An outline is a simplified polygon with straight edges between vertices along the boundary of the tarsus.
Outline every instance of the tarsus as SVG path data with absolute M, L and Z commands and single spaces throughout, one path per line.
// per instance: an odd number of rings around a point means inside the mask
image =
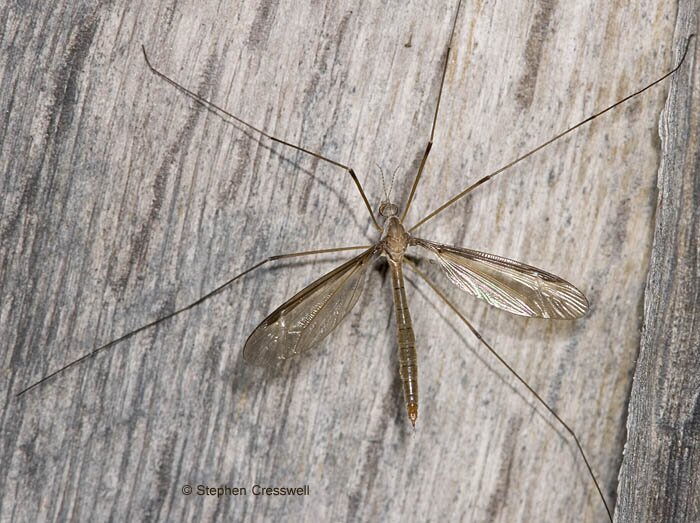
M 685 60 L 691 40 L 696 36 L 692 33 L 687 40 L 684 52 L 678 64 L 671 70 L 649 84 L 637 91 L 625 97 L 604 109 L 586 118 L 575 125 L 562 132 L 493 172 L 480 179 L 427 215 L 409 229 L 408 232 L 411 232 L 468 194 L 481 185 L 492 179 L 499 174 L 551 144 L 576 129 L 618 106 L 635 97 L 661 82 L 673 74 L 681 67 Z

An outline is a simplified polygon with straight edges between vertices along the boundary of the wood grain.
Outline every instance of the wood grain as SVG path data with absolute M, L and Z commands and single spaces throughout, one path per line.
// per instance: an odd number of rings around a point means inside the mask
M 52 4 L 0 6 L 0 155 L 1 191 L 0 338 L 2 342 L 0 520 L 325 520 L 606 521 L 605 511 L 570 440 L 423 284 L 408 287 L 420 359 L 421 404 L 415 433 L 402 407 L 389 281 L 381 266 L 373 270 L 356 311 L 321 347 L 272 377 L 242 363 L 241 350 L 246 337 L 274 306 L 347 256 L 284 263 L 252 274 L 226 293 L 75 368 L 17 400 L 17 391 L 98 345 L 191 301 L 270 254 L 370 242 L 377 238 L 354 187 L 343 171 L 261 139 L 203 109 L 146 70 L 140 47 L 144 43 L 154 64 L 175 79 L 268 131 L 353 166 L 375 206 L 382 195 L 378 168 L 397 172 L 394 196 L 404 200 L 429 134 L 442 60 L 456 6 L 439 2 L 301 3 L 288 1 L 103 3 L 58 1 Z M 427 238 L 511 257 L 560 275 L 586 292 L 591 313 L 579 322 L 528 321 L 492 309 L 454 290 L 449 294 L 480 331 L 578 433 L 609 500 L 614 503 L 624 442 L 627 405 L 645 310 L 668 329 L 665 302 L 643 308 L 657 205 L 656 175 L 662 153 L 657 127 L 668 84 L 651 91 L 510 170 L 416 232 Z M 557 2 L 464 2 L 447 74 L 435 144 L 408 220 L 409 225 L 471 182 L 670 69 L 687 34 L 675 28 L 675 2 Z M 308 497 L 253 496 L 249 489 L 256 483 L 267 486 L 310 485 Z M 182 495 L 185 485 L 247 487 L 246 497 Z
M 700 230 L 700 184 L 698 160 L 700 103 L 698 96 L 697 43 L 691 50 L 691 62 L 674 78 L 660 126 L 663 160 L 659 173 L 657 213 L 650 269 L 645 294 L 644 325 L 639 356 L 629 403 L 628 435 L 620 477 L 620 499 L 617 521 L 700 521 L 700 338 L 700 279 L 700 243 L 697 235 Z M 698 5 L 683 3 L 680 7 L 675 31 L 677 35 L 698 32 Z

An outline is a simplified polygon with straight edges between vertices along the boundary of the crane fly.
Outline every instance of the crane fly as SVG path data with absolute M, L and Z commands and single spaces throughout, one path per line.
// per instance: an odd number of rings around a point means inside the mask
M 450 280 L 460 288 L 494 306 L 512 313 L 533 318 L 574 319 L 582 317 L 589 308 L 584 295 L 571 284 L 559 277 L 531 266 L 487 253 L 440 244 L 411 235 L 397 215 L 399 207 L 387 201 L 382 203 L 379 209 L 380 216 L 385 219 L 380 239 L 359 255 L 312 283 L 279 307 L 256 328 L 245 343 L 243 355 L 246 361 L 267 366 L 307 351 L 316 346 L 338 326 L 356 304 L 361 293 L 367 269 L 376 258 L 383 255 L 388 261 L 391 275 L 399 348 L 399 370 L 408 417 L 414 426 L 418 415 L 418 384 L 416 343 L 405 289 L 403 267 L 405 262 L 423 279 L 425 274 L 405 255 L 409 247 L 419 247 L 436 259 Z
M 612 514 L 587 457 L 575 433 L 535 390 L 501 357 L 446 295 L 407 254 L 408 248 L 414 248 L 437 263 L 450 282 L 463 291 L 497 308 L 516 315 L 532 318 L 571 320 L 583 317 L 588 310 L 588 301 L 580 290 L 560 277 L 524 263 L 487 253 L 438 243 L 416 236 L 413 231 L 488 181 L 571 132 L 659 83 L 677 71 L 684 62 L 693 34 L 687 39 L 684 53 L 675 67 L 644 87 L 572 126 L 469 186 L 409 227 L 404 222 L 415 195 L 433 144 L 450 52 L 461 4 L 459 0 L 442 66 L 442 74 L 433 116 L 431 132 L 404 208 L 391 201 L 391 184 L 377 210 L 378 220 L 357 176 L 351 167 L 319 153 L 276 137 L 240 118 L 178 83 L 152 65 L 142 45 L 143 57 L 150 71 L 208 109 L 250 129 L 262 137 L 311 156 L 345 171 L 354 183 L 378 234 L 378 240 L 371 245 L 326 248 L 271 256 L 248 268 L 197 300 L 105 344 L 51 373 L 19 392 L 20 396 L 69 368 L 120 342 L 192 308 L 219 293 L 243 277 L 266 264 L 279 260 L 314 255 L 358 250 L 362 252 L 307 286 L 275 310 L 252 331 L 243 348 L 244 360 L 267 368 L 317 347 L 348 315 L 356 304 L 363 290 L 368 268 L 380 257 L 386 258 L 390 269 L 399 353 L 399 372 L 407 415 L 414 428 L 418 415 L 418 362 L 415 336 L 405 287 L 404 266 L 408 268 L 428 285 L 500 363 L 522 384 L 568 433 L 575 444 L 611 522 Z

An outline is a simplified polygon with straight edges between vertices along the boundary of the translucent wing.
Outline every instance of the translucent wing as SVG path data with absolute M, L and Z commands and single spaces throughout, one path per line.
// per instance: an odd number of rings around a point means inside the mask
M 273 366 L 280 361 L 304 352 L 315 346 L 339 325 L 356 303 L 361 293 L 364 283 L 366 271 L 377 254 L 377 249 L 373 247 L 328 273 L 302 290 L 268 316 L 251 334 L 245 344 L 243 354 L 245 360 L 258 365 Z
M 557 319 L 574 319 L 583 316 L 588 309 L 588 302 L 584 295 L 572 285 L 559 277 L 531 266 L 494 255 L 472 250 L 457 248 L 415 238 L 415 242 L 433 253 L 450 280 L 458 287 L 500 309 L 522 316 Z

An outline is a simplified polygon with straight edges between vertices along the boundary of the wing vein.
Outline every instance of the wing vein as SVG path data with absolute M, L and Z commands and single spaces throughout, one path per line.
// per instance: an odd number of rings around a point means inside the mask
M 244 358 L 251 363 L 267 366 L 273 366 L 281 361 L 306 351 L 316 346 L 340 324 L 357 302 L 361 293 L 367 268 L 378 252 L 378 248 L 373 246 L 310 284 L 280 306 L 258 325 L 246 342 L 244 349 Z
M 588 303 L 584 295 L 570 283 L 555 275 L 523 263 L 487 253 L 440 244 L 414 237 L 415 244 L 425 248 L 434 256 L 449 279 L 462 290 L 498 308 L 521 316 L 556 319 L 574 319 L 583 316 L 588 309 Z

